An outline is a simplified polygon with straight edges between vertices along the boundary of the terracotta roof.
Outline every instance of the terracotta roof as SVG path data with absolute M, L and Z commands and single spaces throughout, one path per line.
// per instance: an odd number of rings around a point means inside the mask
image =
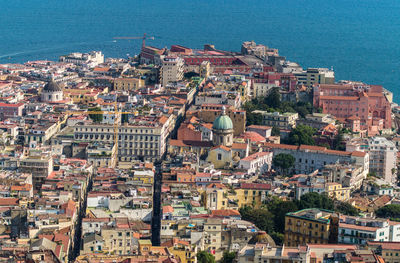
M 248 144 L 246 143 L 233 143 L 231 148 L 234 149 L 247 149 Z
M 10 108 L 16 107 L 20 107 L 24 105 L 24 103 L 9 104 L 5 103 L 0 103 L 0 107 L 12 107 Z
M 251 125 L 246 128 L 249 128 L 257 129 L 268 130 L 273 128 L 269 126 L 257 125 Z
M 372 227 L 356 225 L 343 223 L 339 223 L 339 227 L 342 228 L 353 229 L 357 230 L 361 230 L 365 231 L 374 232 L 378 229 L 380 228 L 376 227 Z
M 105 67 L 101 68 L 102 67 L 97 67 L 92 71 L 101 72 L 108 72 L 110 68 L 109 67 Z
M 27 191 L 31 190 L 32 186 L 31 184 L 26 184 L 22 185 L 15 185 L 11 186 L 11 191 Z
M 240 138 L 243 138 L 245 140 L 250 140 L 252 142 L 262 142 L 266 140 L 266 138 L 255 132 L 251 131 L 248 131 L 241 135 L 240 134 Z
M 231 152 L 231 149 L 223 145 L 218 145 L 220 146 L 216 146 L 211 149 L 212 150 L 218 149 L 222 149 L 229 152 L 230 150 Z
M 381 246 L 383 250 L 400 250 L 400 242 L 382 242 L 374 241 L 370 241 L 366 243 L 370 246 L 371 245 L 376 245 Z
M 170 213 L 174 212 L 174 208 L 171 206 L 163 206 L 162 209 L 163 213 Z
M 320 100 L 343 100 L 352 101 L 359 100 L 359 97 L 357 96 L 320 96 Z
M 217 217 L 225 217 L 236 216 L 240 216 L 240 212 L 237 210 L 229 209 L 225 209 L 227 210 L 213 210 L 211 211 L 211 215 Z
M 240 160 L 243 161 L 250 161 L 255 160 L 261 157 L 269 155 L 272 155 L 272 152 L 257 152 L 253 154 L 246 157 Z
M 18 198 L 0 198 L 0 206 L 18 206 L 19 200 Z
M 206 188 L 215 188 L 222 189 L 226 189 L 226 186 L 220 183 L 214 183 L 207 185 Z
M 382 207 L 389 203 L 392 199 L 389 195 L 385 195 L 378 197 L 378 198 L 373 201 L 372 201 L 371 205 L 372 205 L 377 208 Z

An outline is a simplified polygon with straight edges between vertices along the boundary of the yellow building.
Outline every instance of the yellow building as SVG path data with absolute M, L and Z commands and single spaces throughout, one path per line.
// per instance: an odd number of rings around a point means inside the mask
M 205 208 L 211 210 L 215 210 L 232 209 L 237 210 L 244 206 L 253 206 L 257 208 L 260 207 L 268 195 L 268 191 L 270 190 L 270 184 L 242 183 L 238 188 L 234 189 L 230 189 L 222 185 L 217 184 L 211 185 L 203 192 Z
M 338 225 L 339 219 L 337 214 L 332 211 L 316 209 L 317 208 L 309 208 L 311 209 L 306 209 L 295 212 L 287 213 L 285 217 L 285 238 L 284 242 L 285 246 L 289 246 L 293 247 L 301 245 L 312 244 L 321 244 L 336 243 L 338 234 Z
M 161 244 L 161 246 L 166 247 L 167 247 L 169 251 L 173 254 L 175 258 L 179 259 L 181 263 L 192 263 L 196 262 L 197 247 L 196 245 L 192 245 L 187 241 L 181 240 L 177 238 L 173 238 Z
M 211 149 L 208 154 L 207 161 L 212 163 L 214 164 L 214 168 L 219 169 L 219 168 L 230 167 L 230 166 L 232 162 L 232 153 L 231 149 L 225 146 L 221 145 L 220 145 Z
M 325 187 L 325 190 L 330 198 L 335 199 L 339 201 L 346 201 L 350 199 L 350 187 L 344 187 L 339 183 L 331 182 L 333 183 L 327 183 Z
M 140 182 L 141 185 L 153 185 L 154 179 L 154 173 L 151 171 L 135 171 L 133 176 L 131 180 L 132 181 L 136 182 Z
M 105 88 L 101 91 L 97 90 L 94 88 L 70 88 L 64 90 L 64 97 L 68 97 L 72 100 L 74 104 L 80 104 L 78 103 L 86 104 L 92 102 L 93 102 L 98 98 L 98 94 L 101 94 L 108 93 L 108 88 Z
M 377 252 L 382 255 L 383 258 L 385 263 L 396 263 L 400 262 L 400 242 L 382 242 L 370 241 L 372 242 L 368 242 L 368 248 L 369 248 L 374 251 Z
M 261 206 L 263 202 L 266 198 L 268 194 L 268 190 L 264 189 L 261 189 L 256 186 L 253 187 L 249 186 L 243 186 L 246 185 L 259 185 L 257 184 L 241 184 L 241 188 L 235 189 L 236 194 L 235 197 L 239 208 L 245 206 L 253 206 L 257 208 Z M 245 187 L 247 188 L 242 188 Z
M 118 78 L 114 79 L 114 90 L 123 91 L 132 91 L 136 90 L 145 86 L 145 82 L 143 79 L 137 78 Z

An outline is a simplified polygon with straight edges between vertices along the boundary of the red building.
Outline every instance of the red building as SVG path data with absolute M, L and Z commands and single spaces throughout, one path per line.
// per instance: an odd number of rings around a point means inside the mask
M 142 47 L 140 55 L 140 62 L 143 64 L 157 64 L 157 65 L 161 64 L 161 61 L 160 56 L 166 51 L 165 48 L 161 49 L 155 47 L 149 46 L 145 46 L 143 47 Z
M 357 83 L 350 84 L 321 84 L 314 87 L 313 102 L 315 108 L 322 108 L 322 112 L 332 114 L 339 120 L 352 119 L 352 117 L 358 117 L 360 120 L 360 130 L 367 130 L 368 135 L 372 136 L 378 133 L 382 129 L 389 129 L 392 127 L 391 108 L 390 103 L 384 94 L 383 86 L 361 84 Z
M 264 68 L 264 72 L 254 73 L 254 75 L 253 80 L 252 78 L 253 83 L 274 83 L 278 81 L 280 87 L 287 91 L 295 91 L 296 89 L 297 83 L 297 79 L 293 74 L 289 73 L 281 73 L 273 72 L 273 68 L 265 67 Z
M 24 105 L 24 103 L 9 104 L 5 103 L 0 103 L 0 120 L 3 120 L 10 117 L 21 116 L 22 116 Z

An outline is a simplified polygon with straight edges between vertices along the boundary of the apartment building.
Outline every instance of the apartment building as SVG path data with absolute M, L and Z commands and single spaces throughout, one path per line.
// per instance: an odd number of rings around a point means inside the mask
M 343 187 L 340 183 L 332 182 L 327 182 L 316 180 L 318 182 L 314 182 L 311 180 L 307 180 L 306 182 L 297 184 L 296 187 L 295 196 L 298 201 L 301 197 L 305 194 L 314 192 L 319 194 L 326 193 L 330 197 L 337 200 L 342 201 L 346 201 L 350 199 L 350 187 Z
M 363 180 L 367 177 L 367 173 L 364 172 L 363 166 L 359 165 L 351 164 L 344 164 L 336 163 L 334 164 L 330 164 L 326 165 L 322 168 L 321 172 L 327 182 L 333 182 L 340 183 L 344 187 L 349 187 L 352 189 L 358 189 L 362 186 Z
M 224 218 L 211 218 L 199 216 L 199 217 L 194 217 L 189 220 L 180 220 L 176 221 L 168 220 L 162 220 L 161 225 L 161 238 L 162 242 L 168 241 L 172 238 L 178 238 L 189 241 L 189 239 L 191 244 L 197 244 L 197 250 L 206 251 L 214 255 L 216 260 L 221 260 L 224 251 L 240 251 L 257 233 L 257 229 L 252 223 L 238 219 Z
M 368 247 L 372 250 L 377 254 L 382 256 L 384 260 L 385 263 L 399 263 L 400 261 L 400 242 L 384 242 L 374 241 L 370 241 L 368 242 L 367 243 Z
M 53 157 L 49 154 L 33 153 L 28 155 L 21 157 L 19 163 L 18 168 L 20 172 L 25 173 L 31 173 L 32 175 L 33 186 L 36 190 L 40 189 L 45 180 L 53 171 Z
M 233 209 L 237 210 L 241 207 L 248 205 L 256 207 L 260 207 L 267 198 L 268 194 L 271 190 L 272 186 L 270 184 L 254 183 L 241 183 L 239 187 L 235 188 L 233 192 L 228 190 L 224 187 L 217 187 L 212 185 L 209 187 L 207 187 L 203 194 L 205 203 L 205 208 L 210 210 Z
M 183 79 L 184 69 L 184 61 L 181 57 L 177 57 L 167 56 L 169 57 L 165 57 L 162 61 L 162 65 L 161 70 L 162 70 L 161 77 L 161 82 L 163 87 L 167 86 L 167 84 L 171 82 L 175 82 L 179 81 Z
M 340 183 L 332 182 L 330 183 L 326 183 L 325 186 L 325 191 L 328 195 L 331 198 L 335 200 L 342 201 L 342 202 L 346 201 L 350 199 L 350 187 L 343 187 Z
M 389 183 L 395 182 L 393 181 L 396 180 L 395 171 L 396 173 L 397 153 L 398 151 L 395 143 L 383 137 L 373 137 L 368 139 L 354 139 L 346 143 L 346 150 L 355 151 L 363 151 L 368 152 L 370 156 L 369 163 L 370 172 L 375 173 L 379 177 Z
M 166 149 L 166 139 L 169 134 L 167 123 L 149 122 L 147 124 L 119 126 L 118 131 L 118 161 L 130 161 L 139 159 L 150 160 L 155 160 L 161 157 L 164 153 Z M 113 125 L 99 124 L 95 124 L 93 125 L 78 125 L 74 126 L 74 139 L 80 141 L 99 141 L 109 143 L 114 143 L 114 129 Z
M 273 155 L 272 152 L 258 152 L 244 158 L 239 161 L 239 167 L 237 168 L 245 170 L 248 174 L 259 172 L 263 173 L 268 171 L 271 169 L 272 163 L 272 159 Z
M 145 86 L 145 80 L 144 80 L 140 78 L 115 78 L 114 81 L 114 90 L 121 91 L 134 91 L 139 89 Z
M 295 127 L 296 127 L 296 122 L 298 118 L 299 118 L 298 113 L 288 113 L 290 112 L 283 113 L 275 112 L 271 112 L 256 110 L 251 113 L 261 114 L 263 118 L 263 125 L 269 125 L 267 126 L 277 127 L 281 129 L 291 129 Z
M 395 241 L 400 241 L 400 223 L 396 222 L 392 222 L 387 219 L 369 218 L 365 218 L 346 216 L 341 216 L 339 224 L 338 241 L 340 243 L 351 244 L 355 244 L 366 245 L 368 241 L 390 242 Z
M 273 247 L 271 244 L 259 243 L 254 245 L 250 244 L 246 246 L 238 253 L 237 262 L 240 263 L 259 262 L 270 263 L 281 262 L 290 263 L 309 262 L 311 251 L 304 249 L 291 247 L 289 248 L 284 246 L 280 247 Z
M 335 78 L 334 71 L 327 68 L 309 68 L 306 70 L 298 72 L 294 72 L 294 74 L 297 78 L 298 80 L 298 84 L 306 86 L 307 88 L 311 88 L 316 84 L 334 84 L 335 82 Z
M 285 217 L 285 240 L 284 242 L 285 246 L 296 246 L 310 244 L 320 244 L 337 243 L 337 235 L 339 220 L 339 215 L 331 211 L 313 208 L 305 209 L 295 212 L 287 213 Z

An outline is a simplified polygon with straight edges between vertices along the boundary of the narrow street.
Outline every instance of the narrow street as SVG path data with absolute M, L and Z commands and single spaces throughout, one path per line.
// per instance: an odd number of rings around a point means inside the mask
M 90 191 L 91 191 L 92 187 L 92 178 L 94 177 L 90 177 L 89 183 L 86 192 L 85 192 L 83 201 L 82 201 L 78 216 L 77 221 L 75 225 L 75 235 L 73 239 L 74 240 L 73 242 L 74 246 L 69 256 L 69 262 L 72 262 L 79 256 L 80 252 L 81 243 L 82 237 L 81 239 L 82 231 L 82 219 L 85 217 L 87 205 L 87 196 Z

